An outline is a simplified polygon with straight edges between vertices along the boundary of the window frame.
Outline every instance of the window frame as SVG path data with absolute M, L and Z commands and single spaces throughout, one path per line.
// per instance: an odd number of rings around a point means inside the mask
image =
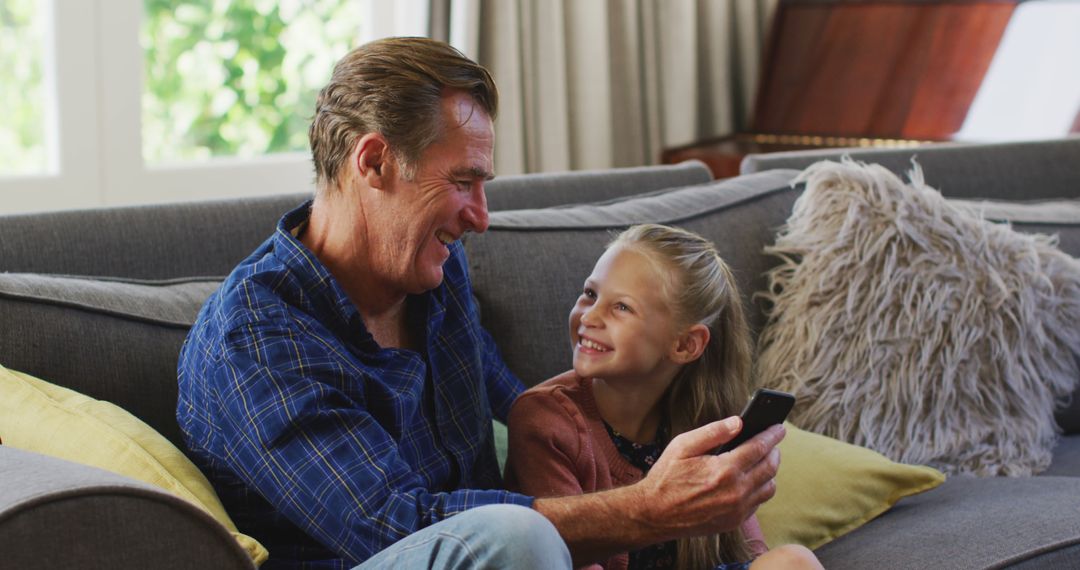
M 140 27 L 144 13 L 142 0 L 51 0 L 45 9 L 46 25 L 44 55 L 46 90 L 55 96 L 46 102 L 47 123 L 54 125 L 46 135 L 50 168 L 44 173 L 0 177 L 0 214 L 109 206 L 174 202 L 314 191 L 314 175 L 308 152 L 277 153 L 254 157 L 216 157 L 200 162 L 148 165 L 142 154 L 143 49 L 140 43 Z

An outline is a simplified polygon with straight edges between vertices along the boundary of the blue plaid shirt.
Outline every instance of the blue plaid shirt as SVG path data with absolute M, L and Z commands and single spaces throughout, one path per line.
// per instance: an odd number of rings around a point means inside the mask
M 192 457 L 208 476 L 240 530 L 261 541 L 271 554 L 264 568 L 346 568 L 364 560 L 408 534 L 470 508 L 491 503 L 532 504 L 532 498 L 503 491 L 493 445 L 492 415 L 504 420 L 523 384 L 506 368 L 490 336 L 480 327 L 461 244 L 453 244 L 440 287 L 408 301 L 426 321 L 425 352 L 380 348 L 365 328 L 357 309 L 323 264 L 292 234 L 310 215 L 310 202 L 283 216 L 274 234 L 236 268 L 204 306 L 180 353 L 178 417 Z

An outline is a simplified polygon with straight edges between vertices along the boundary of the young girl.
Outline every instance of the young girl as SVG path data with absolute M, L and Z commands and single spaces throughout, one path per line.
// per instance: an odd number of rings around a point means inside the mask
M 569 316 L 570 334 L 574 352 L 573 369 L 526 391 L 514 404 L 509 417 L 509 451 L 506 480 L 510 488 L 540 497 L 582 494 L 639 482 L 674 436 L 716 420 L 737 414 L 748 399 L 751 345 L 740 297 L 731 273 L 710 242 L 691 232 L 658 224 L 631 227 L 616 238 L 598 260 Z M 698 570 L 714 568 L 821 568 L 812 552 L 800 546 L 787 546 L 768 551 L 756 518 L 752 516 L 738 530 L 717 535 L 690 538 L 659 544 L 610 558 L 602 566 L 608 569 L 680 568 Z

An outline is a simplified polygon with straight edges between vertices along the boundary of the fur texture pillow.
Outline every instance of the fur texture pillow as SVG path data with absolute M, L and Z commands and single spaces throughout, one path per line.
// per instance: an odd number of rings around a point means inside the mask
M 1071 392 L 1080 375 L 1073 355 L 1080 351 L 1080 262 L 1057 250 L 1052 237 L 1021 234 L 949 204 L 937 191 L 926 186 L 916 166 L 909 186 L 883 167 L 846 161 L 815 163 L 798 178 L 807 185 L 770 252 L 784 261 L 769 273 L 770 291 L 761 295 L 771 303 L 769 324 L 760 337 L 759 382 L 795 393 L 800 398 L 791 418 L 799 427 L 875 450 L 896 461 L 932 465 L 950 473 L 1021 476 L 1047 468 L 1057 436 L 1053 410 Z

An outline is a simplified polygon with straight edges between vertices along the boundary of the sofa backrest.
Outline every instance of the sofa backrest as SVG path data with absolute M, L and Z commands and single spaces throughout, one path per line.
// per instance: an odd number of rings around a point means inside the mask
M 1031 200 L 1079 197 L 1080 190 L 1080 135 L 1061 139 L 986 144 L 964 143 L 931 144 L 914 148 L 823 149 L 747 155 L 740 165 L 743 174 L 773 169 L 802 169 L 821 160 L 837 160 L 846 155 L 856 160 L 880 164 L 905 178 L 915 159 L 924 171 L 926 183 L 949 198 L 977 198 L 1003 200 Z
M 270 235 L 280 215 L 309 198 L 307 194 L 283 195 L 146 206 L 102 208 L 48 213 L 0 216 L 0 272 L 19 272 L 157 279 L 227 275 L 234 266 Z M 594 171 L 517 175 L 498 178 L 486 185 L 490 210 L 546 207 L 566 203 L 595 201 L 710 180 L 709 169 L 700 161 L 689 161 L 682 164 Z
M 486 186 L 489 211 L 495 211 L 543 208 L 580 203 L 591 203 L 664 189 L 707 182 L 712 179 L 711 172 L 702 161 L 690 160 L 677 164 L 566 172 L 545 174 L 511 175 L 494 179 Z

